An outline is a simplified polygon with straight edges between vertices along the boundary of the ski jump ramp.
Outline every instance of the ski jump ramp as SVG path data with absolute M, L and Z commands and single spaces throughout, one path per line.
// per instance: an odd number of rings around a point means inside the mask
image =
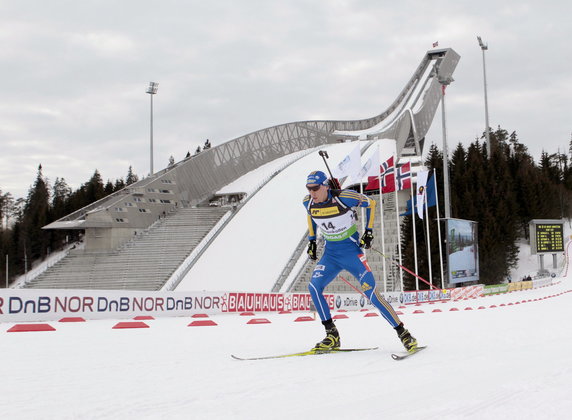
M 48 225 L 45 229 L 85 229 L 86 251 L 112 251 L 133 238 L 135 234 L 144 232 L 160 218 L 178 212 L 180 208 L 205 205 L 222 188 L 239 178 L 277 159 L 302 151 L 355 139 L 368 140 L 387 138 L 396 140 L 398 156 L 421 156 L 425 136 L 430 127 L 442 97 L 441 85 L 449 83 L 460 57 L 453 49 L 433 49 L 426 53 L 411 77 L 392 104 L 380 114 L 360 120 L 336 121 L 332 120 L 291 122 L 259 130 L 234 139 L 177 163 Z

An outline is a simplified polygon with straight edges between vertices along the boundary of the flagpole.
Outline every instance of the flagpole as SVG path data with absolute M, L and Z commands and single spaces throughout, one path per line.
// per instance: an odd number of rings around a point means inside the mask
M 381 231 L 381 235 L 382 249 L 385 253 L 385 248 L 384 217 L 383 203 L 382 184 L 381 177 L 378 170 L 379 195 L 380 199 L 380 213 Z M 385 259 L 382 259 L 383 275 L 383 281 L 384 293 L 388 292 L 387 291 L 387 282 L 386 263 Z
M 438 233 L 439 249 L 440 264 L 441 274 L 441 288 L 443 289 L 445 288 L 444 283 L 444 270 L 443 266 L 442 247 L 442 240 L 440 224 L 440 216 L 439 205 L 437 185 L 437 176 L 436 169 L 434 169 L 433 172 L 434 179 L 435 197 L 436 202 L 437 220 Z
M 429 281 L 432 286 L 432 261 L 431 256 L 430 235 L 429 222 L 427 194 L 424 194 L 423 198 L 424 202 L 425 212 L 426 216 L 425 217 L 426 221 L 427 241 L 427 249 L 429 268 L 428 266 L 429 272 Z
M 418 275 L 417 247 L 416 232 L 416 219 L 415 215 L 416 211 L 416 208 L 414 208 L 413 187 L 413 181 L 411 181 L 411 186 L 410 190 L 411 194 L 411 209 L 413 229 L 413 240 L 414 250 L 415 270 L 415 274 Z M 417 277 L 416 278 L 416 290 L 419 290 L 419 281 Z
M 378 151 L 377 149 L 378 156 L 377 173 L 379 189 L 380 205 L 380 213 L 381 231 L 382 249 L 385 253 L 385 227 L 384 218 L 383 195 L 383 187 L 382 183 L 380 170 L 381 168 L 379 164 L 381 161 L 380 157 L 381 149 L 378 144 Z M 387 269 L 386 262 L 384 258 L 382 258 L 383 278 L 383 289 L 385 294 L 387 291 Z
M 399 264 L 402 265 L 402 253 L 400 235 L 399 207 L 398 192 L 396 181 L 397 171 L 397 162 L 396 155 L 394 155 L 394 183 L 395 205 L 397 229 L 397 236 L 398 250 Z M 403 270 L 400 266 L 400 281 L 401 291 L 404 292 L 403 281 Z

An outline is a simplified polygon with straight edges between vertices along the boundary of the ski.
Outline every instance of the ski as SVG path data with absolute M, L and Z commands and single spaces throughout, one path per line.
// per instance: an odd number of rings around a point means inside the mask
M 327 351 L 319 350 L 311 350 L 302 352 L 285 354 L 279 355 L 261 356 L 257 357 L 240 357 L 233 355 L 230 356 L 236 360 L 240 360 L 244 361 L 249 360 L 259 360 L 274 359 L 315 355 L 350 352 L 365 351 L 375 350 L 379 347 L 372 347 L 370 348 L 352 348 L 336 349 Z
M 394 360 L 402 360 L 417 353 L 422 350 L 426 348 L 428 346 L 419 346 L 421 347 L 417 347 L 413 352 L 401 353 L 400 354 L 392 353 L 391 356 Z

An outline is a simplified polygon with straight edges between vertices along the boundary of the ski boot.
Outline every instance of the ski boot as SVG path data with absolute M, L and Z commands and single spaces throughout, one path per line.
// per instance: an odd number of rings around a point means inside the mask
M 399 338 L 407 351 L 410 353 L 416 350 L 418 344 L 416 339 L 412 336 L 408 330 L 403 327 L 403 324 L 401 324 L 395 328 Z
M 324 321 L 323 323 L 326 329 L 326 337 L 320 342 L 316 344 L 312 350 L 319 351 L 329 351 L 340 348 L 340 344 L 341 342 L 338 330 L 337 329 L 332 320 Z

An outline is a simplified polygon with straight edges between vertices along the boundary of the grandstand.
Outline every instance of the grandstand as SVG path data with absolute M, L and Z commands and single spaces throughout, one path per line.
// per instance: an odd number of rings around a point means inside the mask
M 230 265 L 219 262 L 233 250 L 215 246 L 223 235 L 239 231 L 243 245 L 258 238 L 258 226 L 249 226 L 250 234 L 240 230 L 237 225 L 263 219 L 252 217 L 256 197 L 264 197 L 266 187 L 248 193 L 238 190 L 220 194 L 223 188 L 240 178 L 284 157 L 322 147 L 339 151 L 332 153 L 332 160 L 346 152 L 343 146 L 353 141 L 370 141 L 378 139 L 395 139 L 399 157 L 421 156 L 425 136 L 432 122 L 441 97 L 441 84 L 450 82 L 460 56 L 451 49 L 436 49 L 426 53 L 411 78 L 393 103 L 382 113 L 367 119 L 347 121 L 307 121 L 287 123 L 253 132 L 192 156 L 48 225 L 44 229 L 77 229 L 85 231 L 85 246 L 83 250 L 75 250 L 38 277 L 27 282 L 25 287 L 52 288 L 157 290 L 165 287 L 198 290 L 215 287 L 207 270 Z M 257 251 L 257 258 L 269 260 L 272 266 L 258 281 L 253 275 L 233 275 L 233 289 L 271 290 L 277 283 L 281 274 L 292 260 L 299 260 L 302 230 L 286 233 L 295 239 L 286 241 L 289 245 L 278 252 L 271 245 Z M 292 182 L 293 174 L 306 173 L 308 167 L 315 166 L 315 160 L 296 159 L 268 182 L 268 189 L 288 172 Z M 189 269 L 177 282 L 169 281 L 179 266 L 185 261 Z M 236 263 L 251 271 L 258 266 L 250 260 Z M 233 216 L 222 225 L 218 222 L 227 214 Z M 296 213 L 285 212 L 282 217 L 297 218 Z M 196 259 L 189 264 L 188 259 L 194 252 Z M 304 287 L 301 281 L 290 289 Z M 270 203 L 283 209 L 283 203 Z M 219 267 L 212 267 L 217 258 Z
M 73 250 L 62 261 L 29 282 L 26 286 L 30 288 L 60 288 L 64 283 L 66 288 L 79 289 L 100 289 L 111 290 L 118 289 L 159 290 L 170 276 L 224 215 L 231 211 L 227 208 L 184 208 L 173 214 L 162 218 L 149 229 L 135 236 L 116 250 L 86 252 L 82 250 Z

